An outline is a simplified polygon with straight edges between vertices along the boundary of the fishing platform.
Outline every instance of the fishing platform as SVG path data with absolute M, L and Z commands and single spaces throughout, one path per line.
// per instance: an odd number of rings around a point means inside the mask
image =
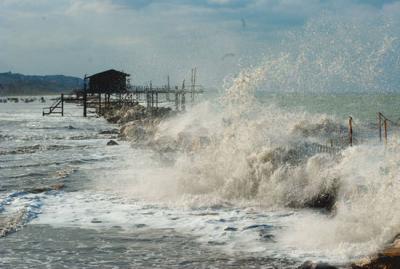
M 152 81 L 147 86 L 130 85 L 130 75 L 126 73 L 112 69 L 89 76 L 85 75 L 83 83 L 83 89 L 79 89 L 68 95 L 61 94 L 50 107 L 45 107 L 42 112 L 43 116 L 54 114 L 58 114 L 64 117 L 64 102 L 72 102 L 81 104 L 83 108 L 83 117 L 87 117 L 89 112 L 88 108 L 95 108 L 95 113 L 100 115 L 110 108 L 126 106 L 133 106 L 139 104 L 143 104 L 148 112 L 152 113 L 157 111 L 160 107 L 166 107 L 173 108 L 177 111 L 186 111 L 187 97 L 193 104 L 197 95 L 204 93 L 203 87 L 196 84 L 197 76 L 197 68 L 191 69 L 191 82 L 187 85 L 184 79 L 181 86 L 171 86 L 169 76 L 166 85 L 156 87 L 152 85 Z

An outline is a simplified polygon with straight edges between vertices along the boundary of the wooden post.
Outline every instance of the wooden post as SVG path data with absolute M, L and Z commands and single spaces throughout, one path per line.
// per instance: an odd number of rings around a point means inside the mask
M 64 114 L 64 95 L 62 92 L 61 97 L 61 115 L 63 118 Z
M 83 117 L 87 117 L 87 93 L 85 88 L 83 95 Z
M 193 87 L 192 85 L 191 99 L 192 105 L 193 105 L 195 97 L 196 82 L 197 72 L 197 68 L 194 68 L 192 72 L 193 79 L 192 82 Z
M 380 112 L 378 112 L 378 122 L 379 136 L 379 140 L 381 143 L 382 139 L 382 113 Z
M 193 105 L 193 100 L 194 84 L 194 70 L 192 67 L 191 74 L 191 81 L 190 94 L 192 103 Z
M 158 92 L 155 93 L 156 97 L 156 108 L 158 108 Z
M 185 94 L 183 91 L 181 98 L 181 107 L 182 111 L 185 111 L 185 107 L 186 109 L 185 104 Z
M 167 91 L 166 98 L 169 103 L 170 99 L 170 77 L 168 74 L 167 81 Z
M 99 105 L 98 109 L 99 109 L 98 113 L 101 114 L 101 93 L 99 93 Z
M 185 111 L 185 80 L 183 80 L 182 85 L 182 93 L 180 98 L 181 98 L 180 102 L 182 112 L 183 111 Z
M 388 121 L 385 117 L 384 122 L 384 135 L 385 145 L 387 145 L 388 140 L 388 136 L 387 121 Z
M 353 120 L 351 116 L 349 118 L 349 145 L 352 146 L 353 146 L 353 129 L 352 122 Z
M 150 81 L 150 87 L 151 103 L 151 113 L 153 113 L 154 101 L 154 94 L 152 86 L 152 81 Z
M 148 110 L 149 106 L 148 95 L 147 88 L 145 90 L 146 92 L 144 94 L 146 102 L 146 107 Z
M 178 89 L 176 86 L 175 91 L 175 105 L 176 111 L 179 111 L 179 96 Z
M 85 73 L 84 81 L 83 98 L 83 117 L 87 117 L 87 77 Z

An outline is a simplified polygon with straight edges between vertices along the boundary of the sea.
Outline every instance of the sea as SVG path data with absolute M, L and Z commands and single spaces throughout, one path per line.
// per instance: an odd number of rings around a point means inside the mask
M 306 261 L 325 262 L 340 267 L 381 250 L 400 232 L 399 164 L 398 127 L 400 94 L 368 94 L 346 93 L 336 94 L 260 93 L 257 104 L 250 97 L 245 106 L 237 105 L 237 95 L 230 95 L 229 106 L 225 97 L 212 103 L 206 100 L 188 107 L 188 111 L 162 121 L 149 143 L 120 140 L 116 131 L 120 127 L 94 115 L 82 118 L 82 107 L 69 103 L 65 104 L 65 115 L 42 116 L 42 107 L 50 105 L 52 97 L 46 97 L 46 103 L 38 102 L 0 103 L 0 231 L 10 230 L 0 238 L 0 268 L 281 268 L 297 268 Z M 320 195 L 335 193 L 335 209 L 310 207 L 310 201 Z M 387 144 L 379 140 L 377 112 L 382 112 L 389 120 Z M 306 150 L 313 143 L 338 149 L 334 153 Z M 347 145 L 349 116 L 353 118 L 354 146 Z M 64 184 L 64 189 L 51 189 L 54 184 Z M 119 143 L 114 146 L 106 146 L 111 138 Z

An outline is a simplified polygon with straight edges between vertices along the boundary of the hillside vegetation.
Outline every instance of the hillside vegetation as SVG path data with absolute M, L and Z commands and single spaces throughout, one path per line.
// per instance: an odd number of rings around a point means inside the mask
M 68 76 L 60 75 L 47 75 L 43 76 L 31 75 L 26 75 L 15 73 L 8 72 L 4 73 L 0 73 L 0 95 L 26 95 L 49 94 L 57 94 L 62 92 L 67 93 L 77 88 L 81 88 L 83 84 L 83 80 L 80 78 Z

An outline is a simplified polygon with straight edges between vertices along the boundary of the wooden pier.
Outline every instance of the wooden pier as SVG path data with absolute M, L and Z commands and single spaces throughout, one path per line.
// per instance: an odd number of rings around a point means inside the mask
M 152 113 L 161 107 L 168 107 L 177 111 L 186 111 L 186 98 L 190 96 L 190 101 L 193 105 L 196 96 L 205 92 L 201 85 L 196 85 L 197 70 L 192 68 L 191 84 L 187 87 L 184 80 L 181 86 L 170 86 L 169 76 L 165 86 L 154 87 L 151 82 L 146 86 L 131 85 L 129 79 L 126 79 L 131 75 L 111 69 L 91 76 L 85 76 L 83 89 L 75 91 L 74 95 L 65 96 L 62 94 L 60 98 L 56 99 L 55 103 L 49 107 L 43 108 L 43 116 L 54 114 L 59 114 L 64 115 L 64 102 L 74 102 L 82 105 L 83 109 L 83 116 L 87 117 L 89 108 L 95 108 L 97 114 L 102 114 L 109 109 L 120 106 L 133 106 L 139 104 L 143 104 L 147 112 Z

